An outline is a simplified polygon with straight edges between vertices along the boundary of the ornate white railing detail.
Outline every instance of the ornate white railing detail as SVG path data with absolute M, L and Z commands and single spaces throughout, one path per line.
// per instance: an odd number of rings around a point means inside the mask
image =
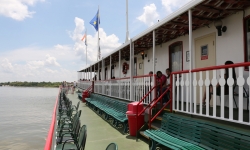
M 102 81 L 95 81 L 94 84 L 94 89 L 95 93 L 103 94 L 102 85 L 103 85 Z
M 89 88 L 92 84 L 92 81 L 78 81 L 77 86 L 77 87 L 82 89 L 85 90 Z
M 134 101 L 139 101 L 149 92 L 152 87 L 153 84 L 151 83 L 152 79 L 151 78 L 153 77 L 147 76 L 141 76 L 139 77 L 135 77 L 133 78 L 134 92 L 135 90 L 134 95 Z M 150 103 L 150 99 L 152 99 L 152 94 L 150 93 L 148 97 L 147 96 L 143 102 L 145 104 L 146 104 Z
M 191 74 L 189 72 L 188 70 L 179 72 L 172 73 L 172 106 L 173 110 L 194 115 L 196 115 L 233 122 L 250 125 L 250 111 L 249 96 L 250 88 L 249 90 L 250 81 L 250 63 L 240 63 L 242 64 L 237 64 L 218 66 L 191 70 Z M 190 74 L 192 76 L 192 81 L 190 81 Z M 246 67 L 249 69 L 249 71 L 245 71 Z M 190 83 L 192 87 L 190 90 Z M 190 100 L 190 94 L 192 95 Z M 235 77 L 235 73 L 236 75 L 236 80 Z M 189 91 L 192 90 L 192 93 Z M 141 86 L 140 84 L 137 86 Z
M 121 99 L 130 100 L 130 87 L 129 89 L 130 83 L 130 79 L 128 78 L 124 79 L 116 79 L 101 81 L 95 81 L 94 84 L 94 92 L 99 94 L 106 95 L 112 97 L 120 98 Z
M 152 76 L 143 76 L 139 77 L 135 77 L 131 80 L 133 81 L 132 86 L 134 86 L 134 92 L 133 99 L 131 100 L 130 97 L 130 88 L 131 84 L 130 82 L 130 78 L 126 78 L 116 79 L 101 81 L 95 81 L 94 84 L 94 92 L 100 94 L 125 100 L 132 101 L 140 101 L 151 89 L 153 87 L 152 84 Z M 146 100 L 142 101 L 146 104 L 149 103 L 152 97 L 153 97 L 152 94 L 148 94 L 150 95 L 144 99 Z

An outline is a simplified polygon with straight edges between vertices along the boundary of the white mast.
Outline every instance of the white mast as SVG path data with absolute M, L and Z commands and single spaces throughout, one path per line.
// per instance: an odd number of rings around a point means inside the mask
M 126 36 L 125 43 L 129 41 L 129 37 L 128 24 L 128 0 L 126 0 Z
M 87 28 L 86 30 L 85 37 L 86 35 L 85 40 L 86 52 L 86 67 L 87 65 Z

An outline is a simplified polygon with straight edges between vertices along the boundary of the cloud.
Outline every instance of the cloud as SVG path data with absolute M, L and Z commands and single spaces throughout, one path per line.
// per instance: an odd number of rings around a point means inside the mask
M 192 0 L 162 0 L 162 4 L 166 11 L 167 11 L 167 15 L 175 11 L 184 5 L 188 2 Z
M 27 66 L 32 70 L 40 68 L 44 66 L 44 62 L 42 61 L 29 61 L 28 63 L 27 61 Z
M 62 81 L 64 80 L 73 82 L 77 77 L 76 73 L 82 64 L 81 62 L 76 60 L 77 58 L 74 53 L 73 49 L 66 45 L 62 45 L 58 44 L 51 48 L 44 48 L 30 47 L 13 50 L 5 53 L 1 53 L 0 58 L 0 82 L 13 81 L 53 81 L 51 82 L 58 81 Z M 66 55 L 58 55 L 63 52 Z M 77 62 L 73 65 L 71 65 L 72 62 Z
M 1 70 L 6 73 L 12 73 L 13 71 L 13 66 L 9 61 L 7 58 L 4 58 L 1 63 Z
M 48 66 L 60 66 L 60 65 L 56 60 L 56 58 L 51 56 L 48 54 L 47 53 L 45 63 L 44 64 Z
M 37 82 L 48 81 L 56 82 L 63 81 L 69 81 L 71 82 L 77 79 L 76 72 L 76 70 L 71 70 L 60 67 L 55 68 L 51 68 L 46 66 L 44 66 L 42 61 L 37 61 L 27 62 L 26 64 L 10 63 L 10 62 L 5 60 L 5 62 L 1 64 L 0 69 L 0 82 L 15 81 L 33 81 Z M 4 68 L 2 64 L 6 64 Z
M 80 57 L 82 61 L 86 62 L 86 49 L 85 42 L 80 40 L 82 39 L 82 37 L 84 34 L 85 27 L 84 22 L 81 18 L 75 17 L 75 27 L 74 31 L 70 33 L 70 36 L 75 43 L 74 46 L 75 55 Z M 107 35 L 103 28 L 99 28 L 100 47 L 101 51 L 101 57 L 105 57 L 106 56 L 113 51 L 113 50 L 121 45 L 121 43 L 119 43 L 119 39 L 115 34 Z M 87 56 L 88 64 L 95 62 L 97 59 L 97 49 L 98 51 L 97 42 L 98 36 L 97 31 L 93 36 L 91 35 L 87 35 Z
M 51 56 L 48 54 L 46 56 L 46 60 L 42 61 L 41 60 L 35 61 L 29 61 L 28 60 L 27 65 L 29 68 L 30 69 L 32 70 L 41 68 L 45 66 L 49 67 L 54 66 L 60 66 L 60 65 L 56 60 L 56 58 Z
M 57 70 L 53 70 L 48 68 L 45 68 L 45 71 L 49 73 L 54 74 L 58 72 Z
M 86 55 L 85 43 L 81 39 L 83 35 L 85 28 L 84 24 L 84 20 L 76 17 L 74 21 L 75 21 L 75 27 L 73 31 L 69 35 L 72 40 L 73 40 L 74 44 L 73 46 L 60 44 L 55 44 L 53 47 L 47 48 L 33 46 L 10 50 L 11 51 L 1 52 L 0 59 L 0 82 L 13 81 L 53 81 L 51 82 L 60 81 L 73 81 L 77 79 L 77 75 L 76 72 L 85 67 Z M 100 39 L 101 54 L 103 57 L 108 55 L 110 53 L 116 48 L 120 46 L 119 39 L 115 34 L 107 35 L 105 31 L 100 27 Z M 87 35 L 88 43 L 88 64 L 95 62 L 97 57 L 97 32 L 93 35 Z M 32 5 L 31 1 L 28 3 Z
M 157 19 L 159 19 L 159 14 L 157 12 L 157 8 L 153 2 L 152 4 L 148 5 L 147 5 L 143 8 L 144 10 L 143 14 L 141 16 L 137 17 L 138 20 L 144 23 L 149 26 L 152 26 Z
M 35 3 L 40 2 L 38 1 L 42 2 L 45 0 L 1 0 L 0 3 L 0 15 L 4 15 L 3 16 L 12 18 L 12 19 L 20 21 L 25 19 L 26 18 L 31 18 L 34 13 L 35 13 L 34 11 L 30 11 L 28 7 L 31 6 L 35 5 Z

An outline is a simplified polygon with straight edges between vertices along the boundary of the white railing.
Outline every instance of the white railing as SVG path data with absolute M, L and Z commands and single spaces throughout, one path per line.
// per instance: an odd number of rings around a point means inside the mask
M 79 89 L 80 88 L 84 90 L 88 89 L 92 84 L 92 81 L 78 81 L 77 85 Z
M 153 76 L 149 76 L 147 75 L 145 76 L 141 76 L 133 77 L 134 95 L 134 100 L 136 101 L 140 101 L 150 90 L 153 86 Z M 149 93 L 149 96 L 145 98 L 146 99 L 142 102 L 145 104 L 151 103 L 149 102 L 151 101 L 153 96 L 152 93 Z
M 184 71 L 172 73 L 172 90 L 173 110 L 185 113 L 207 117 L 239 123 L 244 124 L 250 125 L 249 99 L 250 71 L 243 71 L 246 69 L 250 70 L 248 66 L 250 66 L 250 63 L 241 63 L 239 64 L 225 65 L 191 70 L 191 75 L 192 79 L 190 83 L 190 76 L 189 71 Z M 236 75 L 236 81 L 233 76 L 234 68 Z M 228 70 L 228 77 L 225 81 L 226 74 L 226 70 Z M 192 93 L 190 98 L 190 86 Z M 203 102 L 203 98 L 206 100 Z
M 124 78 L 107 80 L 103 81 L 95 81 L 94 86 L 95 93 L 100 93 L 98 94 L 106 95 L 111 97 L 115 97 L 121 99 L 127 100 L 129 101 L 139 101 L 149 92 L 152 87 L 152 76 L 144 75 L 146 76 L 141 76 L 133 77 L 132 81 L 133 89 L 133 99 L 131 100 L 130 97 L 130 85 L 131 87 L 130 81 L 130 77 Z M 149 103 L 152 96 L 151 93 L 144 101 L 145 104 Z
M 102 87 L 105 81 L 95 81 L 94 84 L 94 92 L 96 93 L 103 94 L 103 88 Z
M 121 99 L 130 100 L 130 78 L 122 78 L 118 79 L 114 79 L 101 81 L 95 81 L 94 86 L 95 93 L 100 93 L 98 94 L 106 95 L 112 97 L 120 98 Z

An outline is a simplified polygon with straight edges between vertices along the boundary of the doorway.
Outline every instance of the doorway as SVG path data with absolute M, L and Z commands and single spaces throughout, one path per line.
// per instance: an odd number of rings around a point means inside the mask
M 195 68 L 203 68 L 216 65 L 216 56 L 215 41 L 216 35 L 217 34 L 213 33 L 195 39 Z M 200 91 L 198 85 L 197 88 L 196 96 L 197 100 L 196 103 L 199 104 L 200 102 Z M 206 77 L 206 73 L 204 72 L 202 73 L 202 77 L 203 83 L 204 83 Z M 209 71 L 209 78 L 211 81 L 212 77 L 212 71 Z M 196 79 L 197 81 L 200 79 L 200 75 L 197 73 L 196 75 Z M 204 84 L 203 85 L 202 92 L 202 96 L 203 96 L 205 89 L 205 88 Z M 209 102 L 212 102 L 212 98 L 211 101 Z

